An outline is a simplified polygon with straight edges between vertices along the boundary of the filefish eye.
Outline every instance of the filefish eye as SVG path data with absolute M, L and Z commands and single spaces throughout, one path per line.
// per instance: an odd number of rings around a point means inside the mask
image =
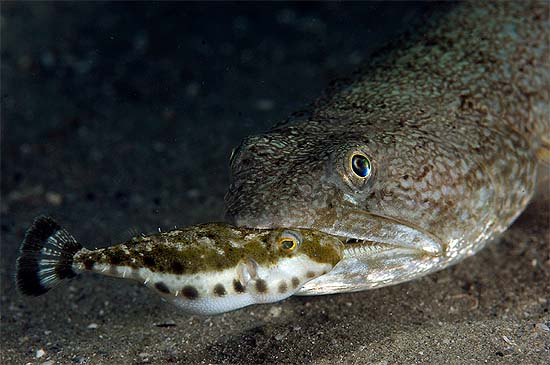
M 370 175 L 371 171 L 371 164 L 369 160 L 366 156 L 362 154 L 357 153 L 352 156 L 351 161 L 351 169 L 358 177 L 362 178 L 366 178 Z
M 298 233 L 297 233 L 290 231 L 284 231 L 281 235 L 278 240 L 278 247 L 282 250 L 286 252 L 291 252 L 297 249 L 301 243 L 301 238 Z

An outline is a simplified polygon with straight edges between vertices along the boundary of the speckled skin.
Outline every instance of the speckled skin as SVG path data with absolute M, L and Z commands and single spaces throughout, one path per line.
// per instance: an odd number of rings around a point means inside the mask
M 191 275 L 209 273 L 235 268 L 243 260 L 251 258 L 259 265 L 276 265 L 280 259 L 293 256 L 295 252 L 280 249 L 278 241 L 285 231 L 284 229 L 259 230 L 236 227 L 221 223 L 209 223 L 148 235 L 139 235 L 119 245 L 93 250 L 83 249 L 75 255 L 74 263 L 79 271 L 91 270 L 96 265 L 124 266 L 133 269 L 145 268 L 153 272 L 180 275 Z M 298 230 L 303 241 L 298 250 L 314 261 L 321 263 L 329 263 L 333 266 L 341 259 L 340 250 L 341 243 L 333 237 L 316 231 Z
M 523 210 L 534 193 L 537 173 L 537 158 L 549 130 L 550 100 L 549 29 L 547 4 L 541 2 L 474 2 L 460 4 L 438 18 L 424 30 L 375 56 L 357 75 L 354 81 L 321 98 L 310 113 L 278 125 L 269 133 L 246 138 L 231 157 L 232 183 L 226 197 L 227 217 L 234 224 L 255 227 L 306 227 L 370 242 L 348 244 L 344 259 L 332 272 L 309 283 L 302 289 L 302 294 L 320 294 L 362 290 L 406 281 L 443 268 L 473 254 L 505 230 Z M 349 168 L 349 158 L 356 151 L 367 154 L 374 170 L 368 179 L 358 179 Z M 413 236 L 420 237 L 411 250 L 403 250 Z M 392 235 L 393 225 L 408 233 Z
M 330 271 L 342 259 L 343 245 L 339 238 L 314 230 L 298 229 L 294 230 L 278 229 L 261 230 L 236 227 L 221 223 L 210 223 L 155 234 L 138 236 L 122 244 L 94 250 L 82 248 L 71 257 L 71 268 L 74 273 L 93 272 L 104 275 L 139 281 L 187 313 L 210 315 L 238 309 L 253 304 L 277 302 L 294 294 L 302 285 Z M 40 268 L 37 275 L 44 290 L 40 292 L 29 290 L 34 287 L 27 282 L 30 275 L 23 271 L 20 281 L 23 288 L 31 295 L 41 295 L 66 277 L 54 277 L 48 282 L 41 279 L 50 273 L 41 273 Z M 51 257 L 39 257 L 37 267 L 42 268 L 41 262 L 51 264 Z M 291 236 L 296 244 L 290 248 L 283 246 L 283 242 L 288 241 Z M 23 268 L 28 268 L 28 259 L 22 258 Z M 66 231 L 61 230 L 63 237 L 71 237 Z M 59 272 L 57 264 L 54 271 Z M 30 236 L 37 236 L 32 231 Z M 32 229 L 37 230 L 34 223 Z

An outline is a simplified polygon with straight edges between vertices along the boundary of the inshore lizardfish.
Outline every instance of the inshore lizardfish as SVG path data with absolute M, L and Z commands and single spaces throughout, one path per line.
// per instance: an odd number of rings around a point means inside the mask
M 550 127 L 550 31 L 548 3 L 532 1 L 474 1 L 460 3 L 393 47 L 382 49 L 350 81 L 324 96 L 308 111 L 276 126 L 270 132 L 246 138 L 231 156 L 232 182 L 225 199 L 228 219 L 233 224 L 259 228 L 300 227 L 313 229 L 339 236 L 347 242 L 343 260 L 329 273 L 307 283 L 298 293 L 308 295 L 356 291 L 400 283 L 444 268 L 474 254 L 506 230 L 527 205 L 534 193 L 541 156 L 547 156 Z
M 28 231 L 21 247 L 21 254 L 18 261 L 16 278 L 20 292 L 29 295 L 41 295 L 64 280 L 83 272 L 88 272 L 140 281 L 186 312 L 197 314 L 215 314 L 233 310 L 254 304 L 276 302 L 291 296 L 305 283 L 330 271 L 342 257 L 343 243 L 337 238 L 320 232 L 303 229 L 268 229 L 260 230 L 234 227 L 223 223 L 210 223 L 148 235 L 137 236 L 124 243 L 106 248 L 91 250 L 82 247 L 69 233 L 49 217 L 38 217 Z

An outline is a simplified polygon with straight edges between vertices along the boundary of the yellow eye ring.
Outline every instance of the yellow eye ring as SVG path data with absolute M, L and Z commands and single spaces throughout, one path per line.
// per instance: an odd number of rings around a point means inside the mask
M 277 240 L 277 245 L 279 248 L 281 250 L 288 253 L 295 251 L 300 246 L 302 238 L 299 232 L 288 230 L 284 230 Z
M 295 231 L 288 230 L 284 230 L 281 234 L 277 240 L 277 245 L 281 251 L 288 253 L 292 252 L 298 249 L 302 241 L 302 236 L 299 232 Z
M 279 247 L 283 250 L 289 252 L 290 252 L 296 249 L 298 244 L 297 245 L 297 240 L 291 237 L 281 237 L 278 242 Z

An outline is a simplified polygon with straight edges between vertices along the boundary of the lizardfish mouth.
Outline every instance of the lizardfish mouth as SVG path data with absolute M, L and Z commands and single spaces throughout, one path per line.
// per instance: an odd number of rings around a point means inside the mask
M 433 271 L 437 268 L 437 263 L 445 254 L 445 246 L 439 238 L 416 224 L 395 218 L 362 211 L 352 210 L 340 214 L 337 220 L 330 223 L 317 220 L 315 228 L 335 236 L 345 243 L 343 258 L 330 272 L 305 284 L 296 295 L 315 295 L 357 291 L 395 284 L 413 279 Z
M 398 250 L 404 253 L 440 256 L 445 248 L 443 242 L 436 236 L 416 224 L 396 218 L 358 210 L 347 210 L 339 215 L 337 220 L 330 222 L 319 220 L 315 222 L 315 228 L 326 233 L 339 237 L 342 242 L 346 243 L 345 256 L 353 255 L 355 250 L 361 250 L 356 254 L 367 255 L 369 249 L 373 253 L 389 250 Z

